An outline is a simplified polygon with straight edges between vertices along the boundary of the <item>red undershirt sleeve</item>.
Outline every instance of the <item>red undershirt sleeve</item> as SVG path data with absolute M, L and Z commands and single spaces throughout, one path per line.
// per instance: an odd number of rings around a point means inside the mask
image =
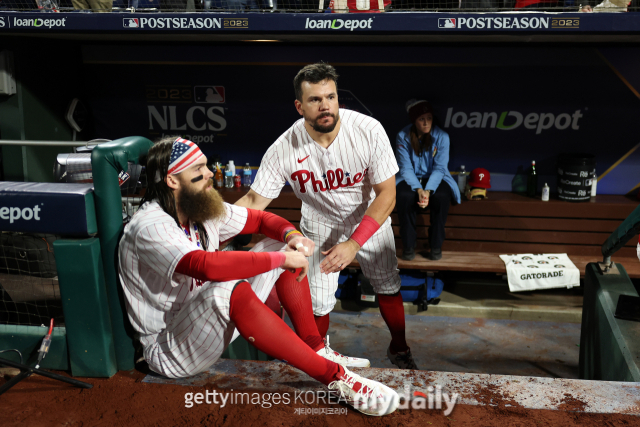
M 284 242 L 284 238 L 286 233 L 291 230 L 295 230 L 295 227 L 288 221 L 276 215 L 271 213 L 253 209 L 247 209 L 248 215 L 246 223 L 244 228 L 240 234 L 250 234 L 259 233 L 278 241 Z
M 282 266 L 285 261 L 285 254 L 281 252 L 264 252 L 226 251 L 206 252 L 202 250 L 195 250 L 183 256 L 176 267 L 175 271 L 202 281 L 214 281 L 219 282 L 246 279 Z

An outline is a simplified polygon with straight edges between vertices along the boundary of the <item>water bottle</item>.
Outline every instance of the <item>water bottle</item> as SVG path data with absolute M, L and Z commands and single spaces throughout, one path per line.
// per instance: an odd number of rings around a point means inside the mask
M 549 201 L 550 189 L 546 182 L 542 189 L 542 201 Z
M 233 160 L 229 160 L 228 167 L 229 170 L 231 170 L 232 177 L 236 175 L 236 170 L 235 165 Z
M 233 188 L 234 184 L 233 175 L 231 171 L 228 167 L 227 168 L 225 171 L 225 187 L 228 188 Z
M 594 172 L 592 180 L 591 193 L 591 197 L 596 197 L 597 187 L 597 176 L 595 172 Z
M 457 181 L 458 179 L 458 185 L 459 189 L 462 194 L 465 192 L 466 188 L 466 184 L 467 178 L 465 170 L 465 165 L 461 165 L 460 170 L 458 174 Z
M 224 184 L 223 174 L 221 168 L 221 166 L 219 162 L 217 162 L 216 165 L 215 180 L 217 188 L 223 188 Z
M 243 171 L 243 186 L 246 187 L 250 187 L 251 183 L 251 178 L 252 172 L 249 163 L 246 163 L 246 164 Z

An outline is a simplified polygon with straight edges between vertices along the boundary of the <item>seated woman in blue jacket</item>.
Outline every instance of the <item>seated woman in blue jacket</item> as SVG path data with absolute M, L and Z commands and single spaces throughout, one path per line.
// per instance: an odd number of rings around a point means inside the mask
M 460 204 L 460 192 L 448 169 L 449 153 L 449 135 L 433 123 L 434 117 L 431 105 L 426 101 L 410 100 L 406 107 L 411 123 L 400 131 L 396 139 L 396 156 L 400 171 L 396 175 L 396 205 L 400 222 L 400 231 L 403 247 L 402 259 L 409 260 L 415 258 L 416 236 L 416 213 L 418 209 L 430 208 L 429 242 L 431 250 L 429 258 L 436 261 L 442 257 L 441 249 L 445 236 L 445 225 L 450 203 Z

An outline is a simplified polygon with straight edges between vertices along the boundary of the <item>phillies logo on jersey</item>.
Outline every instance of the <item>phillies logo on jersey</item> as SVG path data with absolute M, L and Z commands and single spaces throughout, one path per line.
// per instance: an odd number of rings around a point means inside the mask
M 291 174 L 291 181 L 297 181 L 300 185 L 300 193 L 306 193 L 306 183 L 311 182 L 313 192 L 324 191 L 353 186 L 363 180 L 367 173 L 368 169 L 365 169 L 361 174 L 360 172 L 351 177 L 349 172 L 345 172 L 339 168 L 335 170 L 329 170 L 322 176 L 322 180 L 317 179 L 314 173 L 307 170 L 300 170 Z

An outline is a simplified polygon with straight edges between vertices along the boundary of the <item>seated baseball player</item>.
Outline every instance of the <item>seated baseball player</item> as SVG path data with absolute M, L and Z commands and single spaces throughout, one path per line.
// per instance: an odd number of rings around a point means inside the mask
M 229 344 L 239 335 L 268 355 L 287 362 L 325 385 L 358 410 L 368 415 L 383 415 L 393 412 L 399 404 L 397 393 L 385 385 L 354 374 L 337 362 L 348 360 L 331 356 L 318 332 L 312 311 L 310 292 L 306 274 L 308 269 L 307 252 L 310 242 L 287 221 L 273 214 L 226 204 L 212 185 L 213 173 L 206 167 L 206 158 L 194 142 L 183 139 L 164 138 L 149 150 L 147 162 L 148 189 L 139 209 L 125 229 L 119 248 L 119 273 L 125 296 L 128 316 L 142 343 L 145 360 L 153 371 L 171 378 L 188 377 L 204 371 L 218 359 Z M 259 233 L 268 236 L 249 251 L 219 251 L 219 244 L 237 235 Z M 295 328 L 295 334 L 264 302 L 274 287 Z

